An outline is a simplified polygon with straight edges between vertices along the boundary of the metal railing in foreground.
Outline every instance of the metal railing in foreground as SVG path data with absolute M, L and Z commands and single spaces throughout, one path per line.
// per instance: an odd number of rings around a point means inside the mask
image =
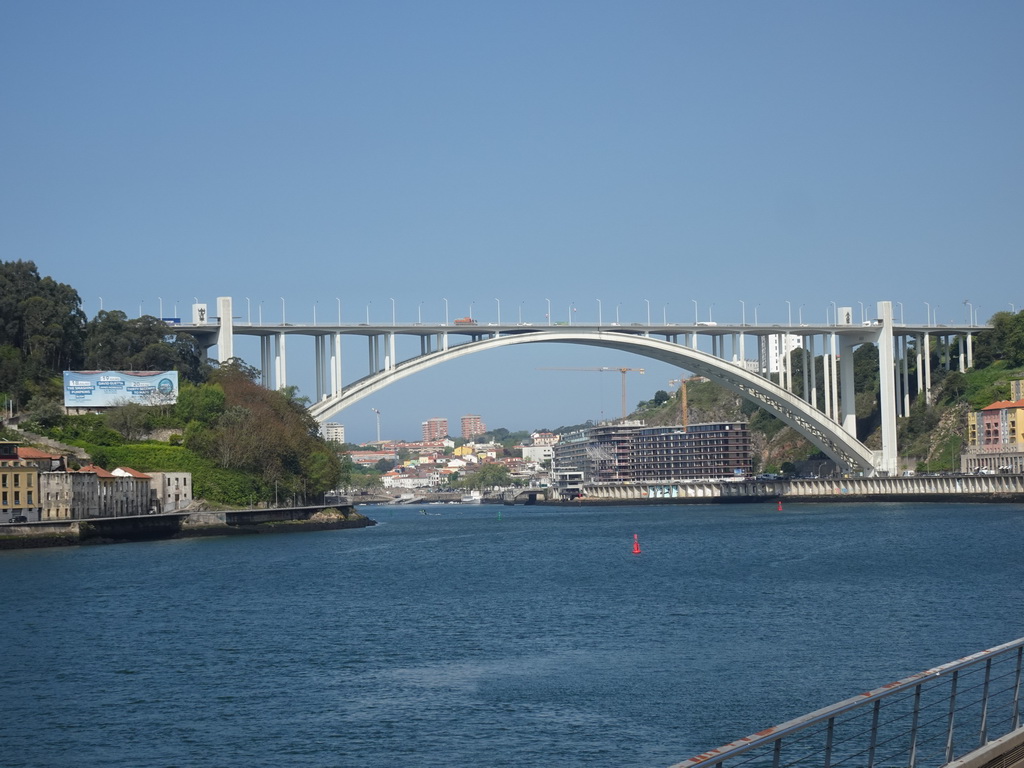
M 938 768 L 1018 729 L 1021 725 L 1021 688 L 1024 638 L 954 661 L 884 686 L 680 762 L 670 768 L 811 768 Z

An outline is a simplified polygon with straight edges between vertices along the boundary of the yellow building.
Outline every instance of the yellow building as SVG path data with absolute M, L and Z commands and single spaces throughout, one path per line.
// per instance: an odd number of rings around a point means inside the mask
M 9 441 L 0 441 L 0 522 L 32 522 L 40 520 L 40 506 L 38 490 L 38 468 L 32 463 L 20 458 L 18 454 L 18 443 Z

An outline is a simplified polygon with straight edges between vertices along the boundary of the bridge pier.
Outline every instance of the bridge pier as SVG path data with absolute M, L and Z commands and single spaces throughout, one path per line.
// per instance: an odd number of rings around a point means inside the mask
M 874 468 L 892 475 L 897 474 L 898 468 L 896 418 L 896 394 L 894 370 L 894 352 L 892 318 L 892 304 L 888 301 L 881 301 L 877 303 L 878 315 L 881 321 L 881 327 L 878 333 L 877 343 L 879 358 L 880 396 L 882 443 L 881 465 Z

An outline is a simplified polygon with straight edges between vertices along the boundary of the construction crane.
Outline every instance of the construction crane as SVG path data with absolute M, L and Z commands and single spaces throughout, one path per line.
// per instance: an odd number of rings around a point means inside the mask
M 698 377 L 693 376 L 684 378 L 674 379 L 668 382 L 670 386 L 679 384 L 680 392 L 682 419 L 682 428 L 683 432 L 688 431 L 688 406 L 687 385 L 688 381 Z
M 605 372 L 618 371 L 621 375 L 621 397 L 622 417 L 624 420 L 627 416 L 626 381 L 626 375 L 628 372 L 645 373 L 644 369 L 637 369 L 622 367 L 586 367 L 572 368 L 568 367 L 564 368 L 558 367 L 542 367 L 537 370 L 589 371 L 598 372 Z

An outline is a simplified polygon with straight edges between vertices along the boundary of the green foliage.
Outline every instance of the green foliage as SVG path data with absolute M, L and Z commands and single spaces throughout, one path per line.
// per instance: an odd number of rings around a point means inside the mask
M 183 382 L 180 389 L 175 411 L 179 423 L 184 424 L 195 422 L 206 427 L 212 427 L 224 412 L 226 397 L 223 389 L 219 384 L 211 383 L 196 385 L 187 382 Z
M 1008 399 L 1010 395 L 1009 380 L 1024 377 L 1024 371 L 1011 365 L 1006 361 L 997 361 L 984 368 L 968 370 L 965 377 L 966 381 L 964 396 L 972 410 L 978 410 L 994 402 Z
M 101 311 L 86 325 L 85 362 L 91 369 L 106 370 L 178 370 L 184 380 L 198 383 L 206 379 L 209 368 L 201 363 L 202 351 L 196 339 L 188 334 L 176 332 L 161 320 L 147 315 L 130 320 L 122 310 Z
M 46 430 L 36 430 L 54 439 L 68 444 L 79 445 L 110 446 L 124 444 L 124 439 L 122 435 L 108 427 L 104 417 L 96 414 L 63 416 L 59 423 Z
M 1024 366 L 1024 310 L 1015 313 L 997 312 L 989 321 L 994 329 L 988 333 L 979 335 L 976 339 L 974 353 L 974 365 L 979 368 L 987 366 L 998 360 L 1002 360 L 1010 367 Z
M 497 428 L 488 432 L 477 438 L 478 442 L 489 442 L 499 444 L 505 449 L 506 455 L 516 446 L 521 444 L 530 438 L 530 431 L 520 431 L 512 432 L 506 428 Z
M 212 371 L 210 384 L 188 394 L 185 414 L 193 416 L 185 430 L 184 443 L 186 447 L 224 467 L 256 474 L 264 484 L 275 482 L 291 494 L 321 494 L 335 486 L 341 476 L 341 464 L 335 450 L 319 437 L 319 426 L 292 391 L 272 392 L 254 383 L 252 369 L 242 365 L 226 364 Z
M 501 464 L 487 463 L 481 465 L 473 472 L 459 481 L 459 486 L 464 488 L 481 490 L 496 487 L 510 486 L 511 481 L 507 467 Z
M 113 430 L 121 434 L 126 440 L 133 441 L 141 439 L 149 430 L 151 421 L 150 415 L 146 407 L 138 403 L 128 402 L 110 409 L 104 414 L 107 425 Z
M 61 424 L 64 418 L 64 411 L 61 405 L 56 401 L 51 399 L 33 398 L 26 409 L 26 422 L 31 425 L 44 430 L 51 429 Z
M 77 292 L 69 286 L 55 281 L 49 277 L 40 277 L 33 261 L 0 262 L 0 388 L 23 401 L 28 399 L 28 384 L 48 378 L 63 370 L 79 366 L 82 360 L 85 318 Z

